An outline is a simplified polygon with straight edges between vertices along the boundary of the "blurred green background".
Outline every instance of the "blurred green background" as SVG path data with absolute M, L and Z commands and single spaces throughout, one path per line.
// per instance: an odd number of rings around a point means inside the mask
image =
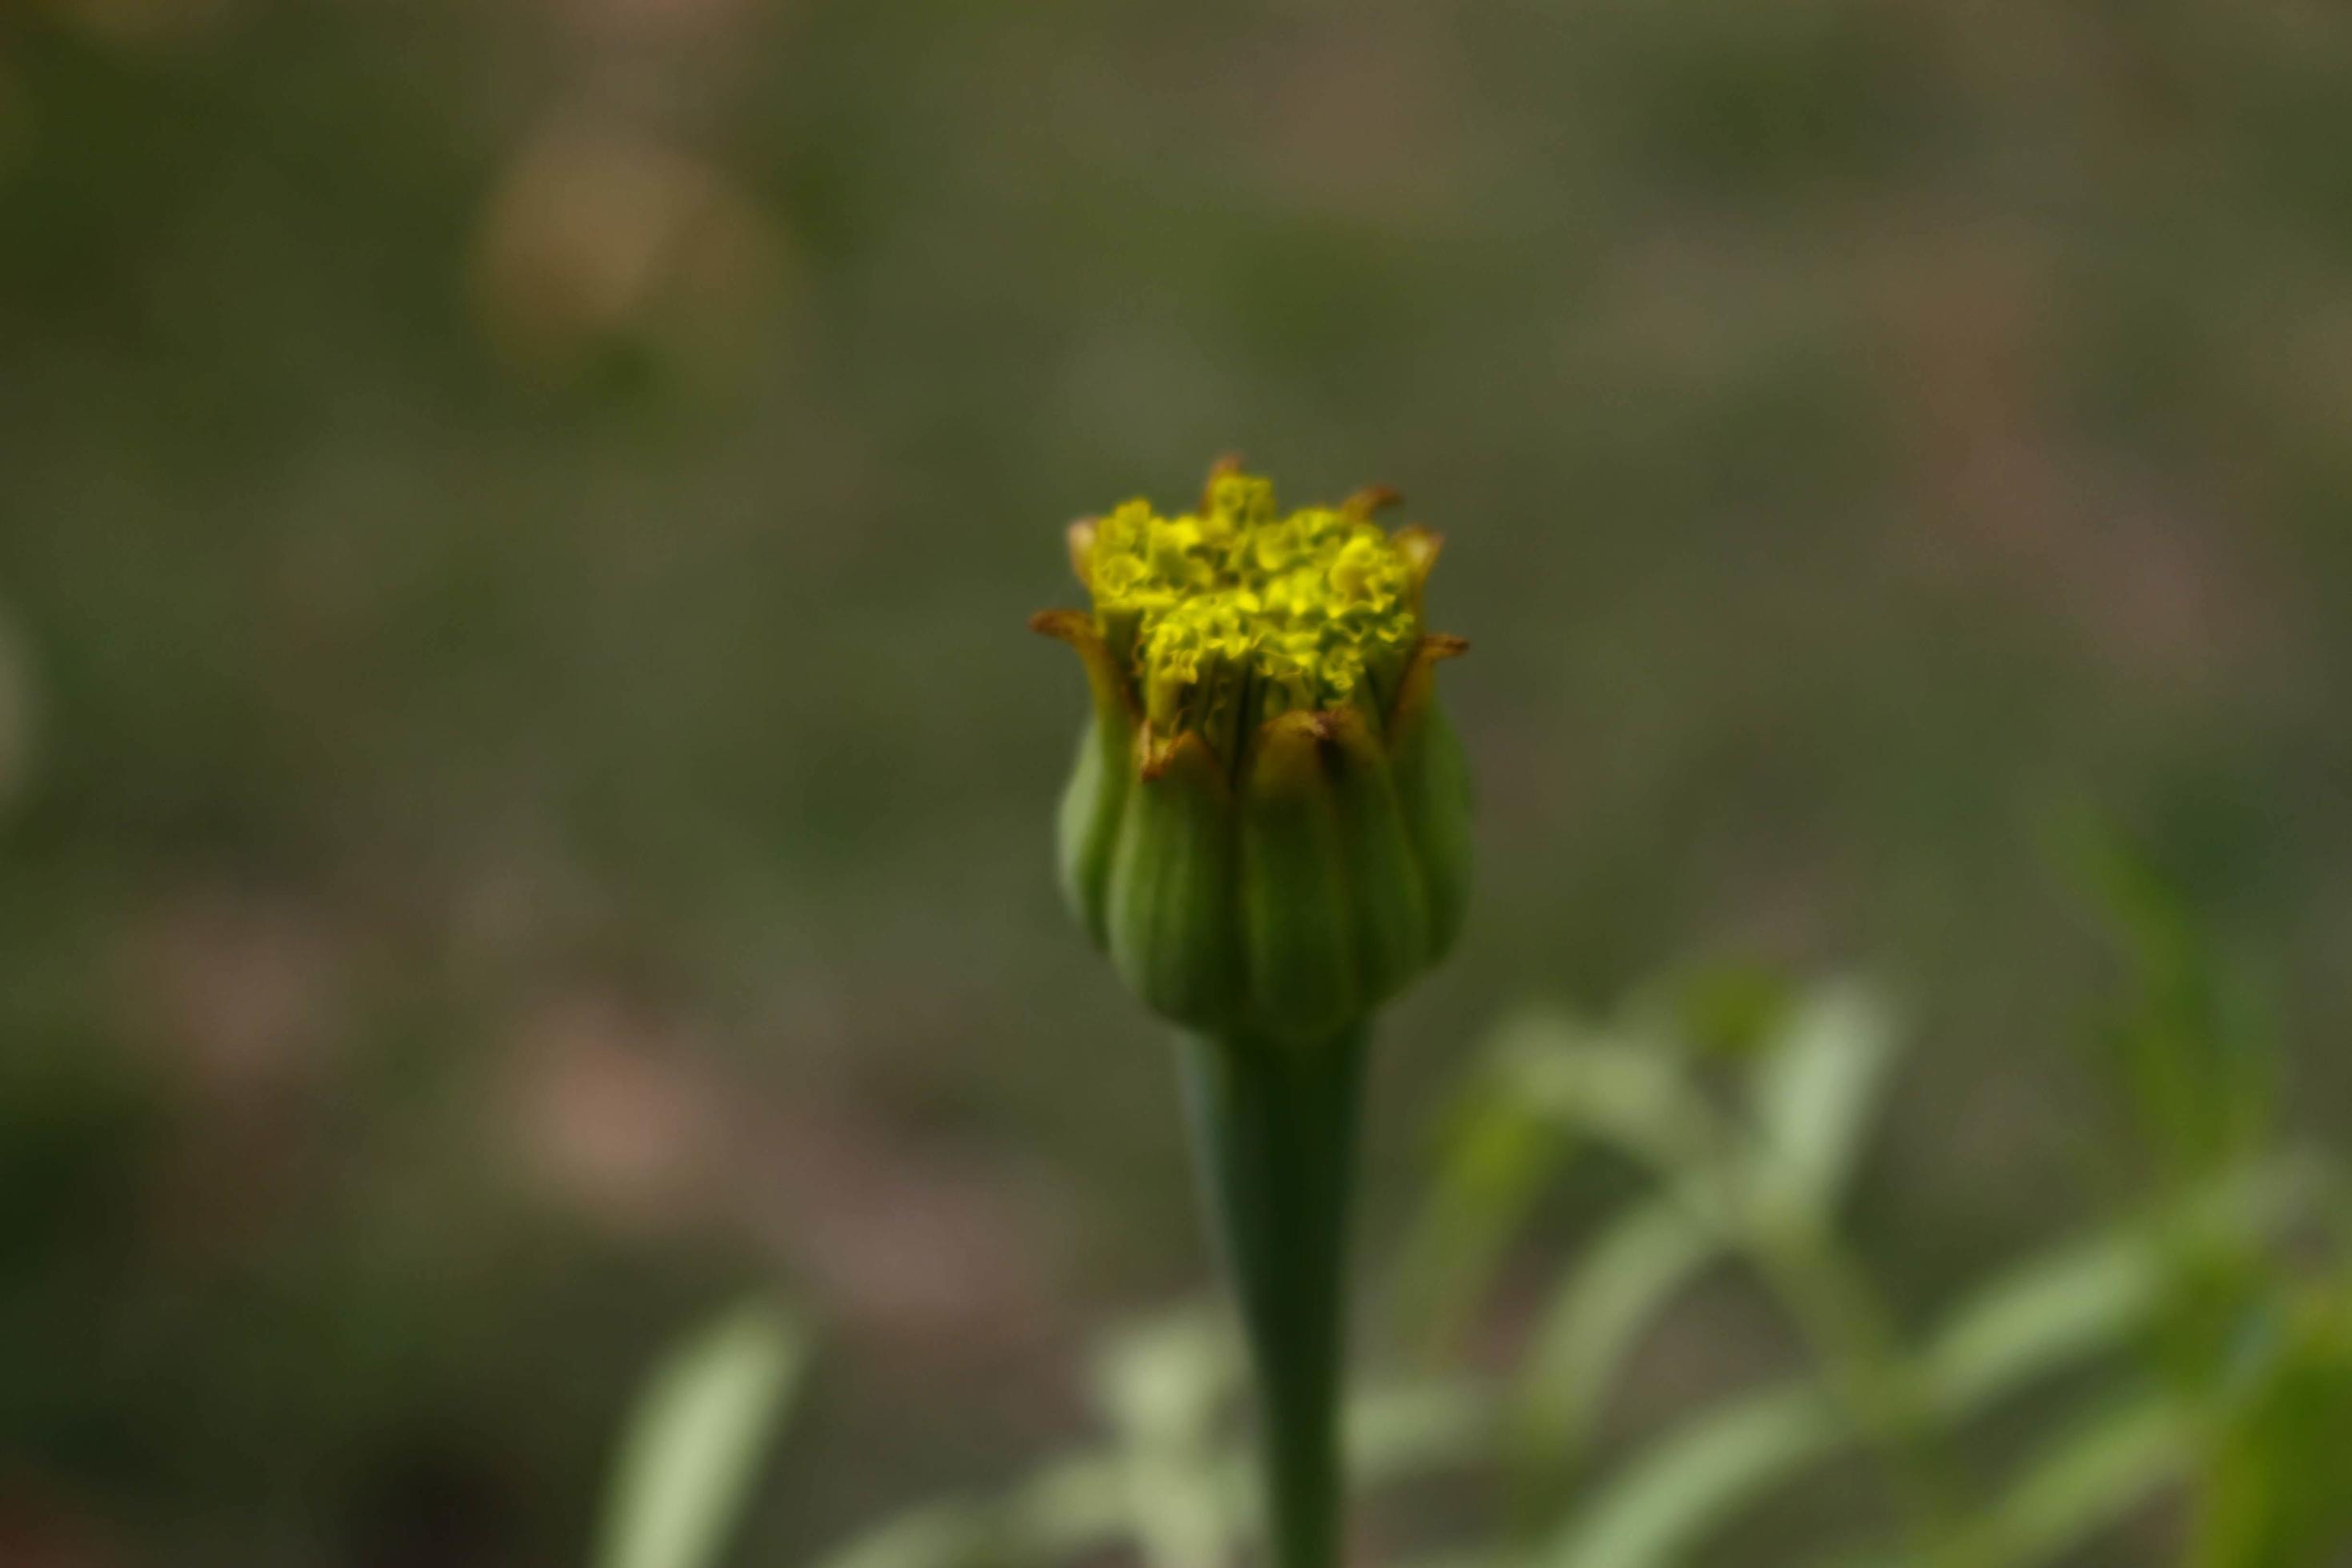
M 1727 960 L 1885 978 L 1920 1036 L 1862 1188 L 1860 1233 L 1911 1305 L 2096 1206 L 2103 1099 L 2081 1041 L 2114 968 L 2050 854 L 2051 823 L 2088 807 L 2129 826 L 2282 998 L 2299 1131 L 2352 1132 L 2352 15 L 2319 0 L 1018 5 L 967 0 L 16 0 L 0 30 L 0 1561 L 47 1568 L 571 1563 L 583 1553 L 615 1422 L 654 1348 L 732 1288 L 777 1279 L 821 1324 L 823 1362 L 751 1528 L 782 1562 L 914 1495 L 1000 1479 L 1084 1424 L 1084 1347 L 1108 1323 L 1195 1289 L 1204 1272 L 1161 1042 L 1055 904 L 1047 826 L 1084 703 L 1068 656 L 1021 630 L 1030 610 L 1070 601 L 1060 525 L 1136 492 L 1181 501 L 1215 453 L 1241 449 L 1304 501 L 1386 480 L 1450 541 L 1432 617 L 1475 646 L 1445 679 L 1482 786 L 1482 885 L 1464 951 L 1392 1017 L 1377 1078 L 1365 1249 L 1379 1257 L 1421 1180 L 1432 1105 L 1495 1018 L 1529 995 L 1601 1006 L 1646 976 Z

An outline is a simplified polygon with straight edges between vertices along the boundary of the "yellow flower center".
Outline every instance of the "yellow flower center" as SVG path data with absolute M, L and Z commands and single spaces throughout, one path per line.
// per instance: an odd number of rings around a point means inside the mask
M 1367 517 L 1368 507 L 1309 507 L 1277 516 L 1270 480 L 1225 472 L 1213 478 L 1200 514 L 1161 518 L 1145 500 L 1129 501 L 1096 524 L 1081 562 L 1099 616 L 1116 647 L 1131 649 L 1133 671 L 1154 726 L 1213 729 L 1221 721 L 1339 705 L 1354 700 L 1369 673 L 1397 668 L 1418 637 L 1415 571 L 1396 541 Z M 1222 711 L 1241 703 L 1247 712 Z

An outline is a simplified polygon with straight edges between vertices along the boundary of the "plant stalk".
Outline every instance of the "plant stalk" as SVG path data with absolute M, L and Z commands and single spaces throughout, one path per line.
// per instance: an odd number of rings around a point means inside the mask
M 1276 1568 L 1338 1568 L 1344 1556 L 1344 1492 L 1340 1430 L 1345 1337 L 1345 1272 L 1366 1028 L 1358 1023 L 1323 1044 L 1187 1034 L 1181 1038 L 1180 1058 L 1207 1211 L 1244 1330 L 1256 1388 L 1270 1558 Z

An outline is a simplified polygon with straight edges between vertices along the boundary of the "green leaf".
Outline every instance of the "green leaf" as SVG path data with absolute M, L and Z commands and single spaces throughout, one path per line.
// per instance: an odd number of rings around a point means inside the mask
M 1616 1223 L 1591 1246 L 1555 1293 L 1533 1335 L 1521 1380 L 1523 1393 L 1513 1426 L 1515 1458 L 1524 1482 L 1546 1486 L 1580 1463 L 1588 1452 L 1617 1374 L 1630 1358 L 1643 1331 L 1721 1250 L 1719 1238 L 1676 1201 L 1656 1198 Z
M 1777 1199 L 1792 1202 L 1816 1214 L 1827 1213 L 1843 1194 L 1876 1114 L 1897 1048 L 1893 1016 L 1880 998 L 1862 984 L 1848 983 L 1819 988 L 1801 1004 L 1753 1071 L 1750 1092 L 1759 1145 L 1759 1175 Z
M 1091 1557 L 1136 1538 L 1137 1524 L 1128 1462 L 1118 1453 L 1084 1453 L 1048 1461 L 1004 1498 L 991 1500 L 948 1499 L 923 1504 L 871 1527 L 822 1559 L 820 1568 L 971 1568 L 978 1564 L 1046 1563 Z M 1244 1476 L 1236 1458 L 1232 1477 L 1236 1487 Z
M 2031 1456 L 1972 1534 L 1965 1561 L 2000 1563 L 2004 1568 L 2028 1568 L 2068 1560 L 2102 1533 L 2119 1525 L 2187 1474 L 2194 1460 L 2196 1433 L 2190 1417 L 2177 1403 L 2161 1394 L 2149 1393 L 2100 1406 L 2066 1427 Z M 1894 1552 L 1882 1557 L 1845 1560 L 1844 1568 L 1936 1568 L 1937 1559 Z
M 1394 1277 L 1395 1313 L 1404 1334 L 1432 1362 L 1452 1349 L 1475 1309 L 1491 1289 L 1502 1262 L 1541 1189 L 1570 1153 L 1570 1143 L 1548 1120 L 1531 1115 L 1491 1073 L 1483 1074 L 1450 1113 L 1440 1137 L 1433 1184 L 1403 1243 Z
M 1097 1360 L 1097 1396 L 1119 1434 L 1129 1511 L 1145 1559 L 1154 1568 L 1213 1568 L 1231 1531 L 1231 1510 L 1219 1484 L 1218 1417 L 1242 1382 L 1241 1351 L 1225 1315 L 1202 1308 L 1188 1308 L 1113 1338 Z
M 2048 1373 L 2122 1342 L 2153 1311 L 2164 1281 L 2160 1255 L 2141 1236 L 2105 1234 L 2064 1247 L 2001 1276 L 1956 1310 L 1925 1351 L 1924 1371 L 1930 1399 L 1946 1419 L 1957 1420 Z
M 1817 991 L 1787 1019 L 1750 1080 L 1759 1127 L 1752 1153 L 1727 1141 L 1672 1055 L 1604 1041 L 1523 1038 L 1518 1071 L 1523 1102 L 1545 1107 L 1662 1168 L 1675 1190 L 1621 1222 L 1593 1246 L 1555 1296 L 1534 1338 L 1517 1445 L 1524 1482 L 1549 1489 L 1583 1455 L 1598 1425 L 1616 1372 L 1664 1307 L 1726 1247 L 1764 1246 L 1759 1213 L 1809 1222 L 1833 1205 L 1849 1177 L 1895 1052 L 1885 1006 L 1860 985 L 1842 984 Z
M 709 1568 L 719 1558 L 756 1475 L 762 1453 L 805 1364 L 809 1339 L 797 1317 L 765 1300 L 734 1308 L 670 1353 L 649 1380 L 621 1442 L 599 1560 L 602 1568 Z
M 1829 1452 L 1844 1436 L 1840 1420 L 1827 1396 L 1808 1384 L 1794 1383 L 1743 1396 L 1704 1414 L 1647 1450 L 1608 1483 L 1540 1557 L 1551 1568 L 1668 1568 L 1686 1562 L 1693 1547 L 1727 1519 Z
M 2147 1321 L 2161 1299 L 2163 1247 L 2185 1226 L 2266 1232 L 2306 1205 L 2315 1173 L 2302 1161 L 2280 1161 L 2210 1187 L 2146 1224 L 2072 1245 L 2007 1275 L 1952 1313 L 1921 1354 L 1928 1394 L 1942 1420 L 1957 1423 L 2068 1363 L 2121 1344 Z M 1682 1562 L 1692 1545 L 1774 1487 L 1851 1441 L 1853 1435 L 1823 1393 L 1796 1382 L 1751 1394 L 1698 1415 L 1637 1457 L 1579 1510 L 1546 1559 L 1559 1568 L 1635 1568 Z M 2161 1482 L 2178 1458 L 2159 1444 L 2152 1415 L 2135 1425 L 2116 1416 L 2053 1449 L 2004 1505 L 1998 1528 L 2023 1552 L 2076 1539 Z
M 1001 1511 L 983 1503 L 950 1500 L 925 1505 L 872 1527 L 823 1561 L 823 1568 L 957 1568 L 989 1558 L 1003 1532 Z M 1110 1499 L 1119 1497 L 1115 1467 L 1103 1489 Z
M 1108 1337 L 1095 1360 L 1096 1401 L 1120 1431 L 1153 1444 L 1194 1444 L 1208 1438 L 1223 1405 L 1239 1390 L 1244 1370 L 1240 1348 L 1228 1316 L 1203 1304 L 1176 1310 Z
M 1561 1013 L 1541 1008 L 1518 1015 L 1496 1032 L 1482 1075 L 1446 1132 L 1436 1190 L 1412 1230 L 1398 1275 L 1401 1314 L 1408 1333 L 1433 1352 L 1446 1346 L 1492 1283 L 1508 1247 L 1547 1180 L 1582 1140 L 1601 1142 L 1670 1174 L 1694 1173 L 1731 1144 L 1726 1131 L 1686 1072 L 1683 1055 L 1643 1029 L 1596 1030 Z M 1687 1197 L 1704 1201 L 1717 1194 L 1696 1186 Z
M 1924 1372 L 1931 1399 L 1946 1420 L 1961 1420 L 2051 1372 L 2123 1343 L 2148 1321 L 2168 1286 L 2168 1266 L 2184 1233 L 2212 1232 L 2250 1237 L 2270 1234 L 2309 1203 L 2318 1173 L 2303 1161 L 2287 1158 L 2210 1184 L 2158 1215 L 2063 1246 L 1998 1278 L 1952 1311 L 1924 1350 Z
M 966 1539 L 963 1561 L 969 1561 L 986 1550 L 1021 1563 L 1045 1563 L 1090 1555 L 1137 1535 L 1138 1522 L 1129 1468 L 1118 1456 L 1081 1455 L 1060 1459 L 1038 1470 L 1019 1489 L 1003 1514 L 991 1521 L 986 1534 Z M 1224 1485 L 1230 1494 L 1241 1490 L 1244 1478 L 1237 1455 Z M 866 1563 L 860 1568 L 916 1568 L 911 1564 Z M 1230 1502 L 1219 1511 L 1229 1521 L 1234 1512 Z
M 2255 1385 L 2232 1403 L 2206 1458 L 2198 1549 L 2190 1560 L 2205 1568 L 2291 1568 L 2352 1556 L 2352 1489 L 2347 1489 L 2340 1458 L 2352 1453 L 2352 1277 L 2329 1286 L 2314 1287 L 2280 1303 L 2283 1319 L 2270 1363 Z
M 1489 1390 L 1465 1382 L 1437 1382 L 1369 1391 L 1351 1400 L 1347 1415 L 1347 1462 L 1351 1487 L 1361 1489 L 1480 1459 L 1487 1453 L 1496 1420 L 1496 1400 Z
M 1643 1042 L 1556 1026 L 1523 1027 L 1507 1036 L 1498 1054 L 1498 1078 L 1516 1102 L 1533 1113 L 1551 1118 L 1569 1130 L 1603 1142 L 1670 1173 L 1701 1170 L 1710 1165 L 1729 1142 L 1717 1116 L 1674 1054 Z
M 2192 1432 L 2186 1415 L 2168 1399 L 2151 1395 L 2097 1411 L 2056 1437 L 2028 1462 L 2022 1475 L 1995 1510 L 1989 1523 L 2001 1560 L 2016 1568 L 2058 1560 L 2126 1518 L 2184 1472 L 2192 1458 Z
M 1136 1455 L 1118 1450 L 1076 1454 L 1045 1462 L 999 1502 L 944 1501 L 925 1505 L 873 1527 L 823 1560 L 820 1568 L 961 1568 L 1009 1562 L 1043 1564 L 1093 1557 L 1131 1542 L 1165 1552 L 1171 1542 L 1153 1540 L 1152 1500 L 1139 1493 Z M 1486 1451 L 1495 1412 L 1492 1393 L 1468 1383 L 1428 1383 L 1373 1391 L 1352 1402 L 1348 1413 L 1348 1456 L 1350 1483 L 1359 1489 L 1475 1460 Z M 1215 1504 L 1216 1533 L 1181 1538 L 1184 1551 L 1222 1562 L 1234 1543 L 1260 1528 L 1249 1454 L 1224 1434 L 1218 1447 L 1197 1457 L 1204 1468 L 1197 1478 Z M 1189 1317 L 1181 1314 L 1169 1324 L 1171 1343 L 1189 1338 Z

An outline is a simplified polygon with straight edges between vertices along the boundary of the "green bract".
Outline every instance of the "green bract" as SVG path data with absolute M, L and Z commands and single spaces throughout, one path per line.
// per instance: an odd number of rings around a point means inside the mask
M 1223 464 L 1212 473 L 1199 512 L 1166 519 L 1140 500 L 1071 527 L 1072 557 L 1093 608 L 1040 614 L 1032 625 L 1076 647 L 1087 670 L 1095 711 L 1060 811 L 1060 873 L 1072 909 L 1147 1005 L 1187 1028 L 1286 1040 L 1327 1040 L 1400 991 L 1448 949 L 1463 918 L 1469 872 L 1466 773 L 1459 743 L 1433 700 L 1433 666 L 1466 645 L 1423 631 L 1421 595 L 1440 541 L 1419 527 L 1389 533 L 1370 520 L 1390 493 L 1370 490 L 1344 504 L 1277 514 L 1270 484 Z

